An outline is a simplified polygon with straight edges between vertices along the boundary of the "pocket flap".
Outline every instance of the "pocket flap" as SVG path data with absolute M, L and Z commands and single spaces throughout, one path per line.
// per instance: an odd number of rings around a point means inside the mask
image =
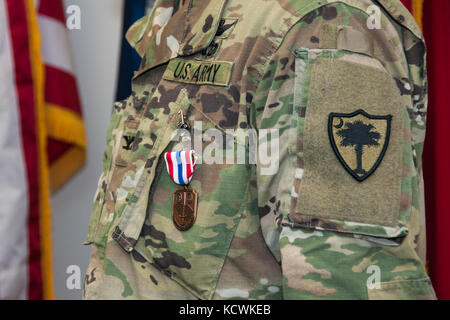
M 186 89 L 181 89 L 177 97 L 176 101 L 169 103 L 168 110 L 170 110 L 169 114 L 160 113 L 157 122 L 161 124 L 156 126 L 151 123 L 157 121 L 145 117 L 141 119 L 136 135 L 134 144 L 132 152 L 128 157 L 127 167 L 119 169 L 125 173 L 124 177 L 128 171 L 134 174 L 134 182 L 131 189 L 128 193 L 128 197 L 116 203 L 115 207 L 122 211 L 118 225 L 113 233 L 113 237 L 127 252 L 132 250 L 138 238 L 144 222 L 150 188 L 156 176 L 156 168 L 158 160 L 171 141 L 173 135 L 177 127 L 178 121 L 177 116 L 180 110 L 186 114 L 191 104 Z

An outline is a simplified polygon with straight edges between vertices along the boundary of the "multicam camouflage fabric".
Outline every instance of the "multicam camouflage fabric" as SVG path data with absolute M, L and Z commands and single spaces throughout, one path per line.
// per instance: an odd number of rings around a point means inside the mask
M 435 295 L 424 267 L 424 217 L 421 164 L 427 105 L 425 47 L 420 30 L 404 7 L 396 0 L 277 0 L 255 1 L 233 0 L 196 1 L 158 0 L 151 14 L 138 21 L 128 32 L 127 38 L 144 59 L 132 82 L 134 93 L 126 100 L 115 104 L 86 244 L 93 244 L 91 260 L 86 276 L 84 298 L 89 299 L 434 299 Z M 165 171 L 162 153 L 187 146 L 171 140 L 180 120 L 180 109 L 187 117 L 196 151 L 204 161 L 198 165 L 191 185 L 199 194 L 197 222 L 190 230 L 181 232 L 172 224 L 172 196 L 177 187 Z M 255 130 L 260 147 L 276 145 L 276 170 L 267 170 L 265 163 L 207 161 L 205 154 L 220 159 L 217 152 L 244 149 L 248 158 L 251 152 L 248 140 L 233 139 L 221 144 L 216 132 L 226 137 L 240 131 Z M 361 129 L 333 147 L 329 136 L 356 126 L 367 128 L 365 141 Z M 350 114 L 360 109 L 371 117 L 361 118 L 358 125 L 343 116 L 329 123 L 331 114 Z M 375 164 L 375 170 L 361 182 L 351 176 L 351 170 L 363 175 Z M 391 119 L 390 128 L 374 120 L 377 116 Z

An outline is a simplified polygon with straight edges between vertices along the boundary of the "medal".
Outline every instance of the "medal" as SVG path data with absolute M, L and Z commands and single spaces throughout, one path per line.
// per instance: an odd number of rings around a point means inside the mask
M 183 187 L 185 188 L 177 190 L 174 194 L 173 203 L 173 222 L 177 229 L 181 231 L 185 231 L 191 228 L 194 224 L 196 219 L 197 213 L 197 202 L 198 196 L 196 191 L 185 186 Z
M 191 228 L 195 222 L 197 214 L 197 208 L 198 196 L 197 192 L 188 186 L 194 174 L 196 158 L 193 150 L 187 150 L 189 151 L 169 152 L 165 153 L 164 157 L 166 165 L 166 168 L 173 181 L 183 187 L 175 191 L 173 199 L 173 222 L 176 228 L 181 231 L 185 231 Z

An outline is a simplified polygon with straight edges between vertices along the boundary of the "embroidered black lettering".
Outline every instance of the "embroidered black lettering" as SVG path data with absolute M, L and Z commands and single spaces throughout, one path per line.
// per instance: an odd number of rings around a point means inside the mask
M 173 74 L 174 78 L 178 79 L 180 76 L 184 66 L 184 62 L 182 62 L 180 61 L 177 66 Z M 181 68 L 180 66 L 181 64 Z
M 199 81 L 204 82 L 205 80 L 206 70 L 207 72 L 208 67 L 207 65 L 203 65 Z
M 185 65 L 184 72 L 182 78 L 184 80 L 186 80 L 188 78 L 188 74 L 190 69 L 192 65 L 193 64 L 189 63 Z
M 221 65 L 217 65 L 219 64 L 215 65 L 214 66 L 214 72 L 213 74 L 212 83 L 215 83 L 215 79 L 219 70 L 221 67 Z
M 222 86 L 226 86 L 229 83 L 231 74 L 231 67 L 233 63 L 222 61 L 211 61 L 189 60 L 178 58 L 176 58 L 171 60 L 163 76 L 163 80 L 175 81 L 196 84 L 200 85 L 205 84 Z
M 201 65 L 199 65 L 196 69 L 193 75 L 191 80 L 197 82 L 198 82 L 200 73 Z
M 214 66 L 215 65 L 210 65 L 208 68 L 208 82 L 211 82 L 211 75 L 213 74 Z

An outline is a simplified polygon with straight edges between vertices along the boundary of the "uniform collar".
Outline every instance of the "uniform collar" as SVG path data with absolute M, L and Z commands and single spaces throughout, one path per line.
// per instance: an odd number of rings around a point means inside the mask
M 207 47 L 213 39 L 217 31 L 226 1 L 227 0 L 185 0 L 184 6 L 180 0 L 158 0 L 151 14 L 144 17 L 131 26 L 126 35 L 128 41 L 136 50 L 143 59 L 139 74 L 165 63 L 171 59 L 180 56 L 191 55 Z

